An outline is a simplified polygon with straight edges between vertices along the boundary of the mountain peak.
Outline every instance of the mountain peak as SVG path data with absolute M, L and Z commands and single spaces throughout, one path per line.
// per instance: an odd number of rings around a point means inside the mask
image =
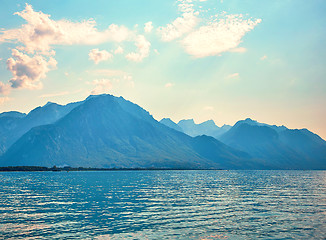
M 205 121 L 199 124 L 201 125 L 214 126 L 216 126 L 215 122 L 212 120 L 209 120 Z
M 42 107 L 50 106 L 48 105 L 56 104 L 56 103 L 49 101 Z
M 181 122 L 181 124 L 185 124 L 183 123 L 188 124 L 196 124 L 193 119 L 182 119 L 184 120 L 180 120 L 178 123 L 178 126 Z
M 109 96 L 114 96 L 110 94 L 92 94 L 90 95 L 85 99 L 88 100 L 92 98 L 95 98 Z
M 9 117 L 22 118 L 26 116 L 26 115 L 27 114 L 16 111 L 8 111 L 10 112 L 6 112 L 0 113 L 0 118 L 3 117 Z

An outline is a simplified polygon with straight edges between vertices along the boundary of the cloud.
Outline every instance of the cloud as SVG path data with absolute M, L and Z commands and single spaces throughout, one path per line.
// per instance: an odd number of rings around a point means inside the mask
M 247 49 L 243 47 L 238 47 L 236 48 L 230 49 L 229 52 L 243 53 L 247 51 Z
M 94 61 L 95 63 L 96 64 L 97 64 L 102 61 L 105 61 L 109 59 L 113 58 L 113 55 L 105 50 L 100 51 L 99 49 L 92 49 L 89 53 L 89 59 Z
M 116 54 L 123 54 L 124 50 L 120 45 L 114 52 Z
M 159 27 L 157 31 L 160 36 L 162 41 L 168 42 L 176 39 L 193 30 L 199 22 L 199 18 L 197 17 L 198 13 L 194 11 L 193 6 L 192 4 L 187 1 L 180 1 L 179 8 L 180 12 L 182 12 L 182 15 L 174 20 L 172 23 L 168 24 L 164 27 Z
M 51 97 L 62 96 L 70 94 L 70 92 L 68 91 L 65 91 L 61 92 L 47 94 L 45 94 L 38 96 L 41 98 L 47 98 Z
M 2 82 L 0 82 L 0 94 L 5 95 L 9 95 L 11 88 L 10 89 L 10 84 L 5 84 Z
M 234 74 L 229 74 L 227 77 L 227 79 L 234 79 L 239 77 L 239 73 L 232 73 Z
M 152 30 L 153 28 L 151 20 L 150 22 L 145 23 L 144 30 L 146 33 L 150 33 Z
M 30 53 L 39 52 L 43 54 L 53 54 L 50 49 L 54 45 L 71 45 L 75 44 L 88 45 L 94 45 L 106 42 L 121 42 L 127 40 L 133 33 L 125 27 L 112 24 L 106 29 L 103 31 L 99 31 L 96 27 L 96 22 L 92 19 L 80 22 L 73 22 L 66 20 L 61 20 L 55 21 L 50 19 L 50 15 L 34 11 L 31 5 L 27 4 L 24 10 L 15 14 L 23 18 L 28 23 L 21 26 L 21 28 L 6 30 L 1 31 L 0 38 L 0 42 L 18 42 L 24 44 L 19 49 Z
M 31 57 L 21 52 L 16 49 L 12 49 L 12 58 L 7 59 L 7 67 L 9 71 L 13 74 L 13 78 L 10 81 L 12 88 L 19 88 L 38 89 L 42 87 L 42 84 L 40 80 L 46 77 L 46 73 L 52 69 L 56 68 L 57 63 L 55 59 L 51 57 L 47 60 L 43 56 L 37 55 Z
M 138 62 L 140 62 L 145 58 L 149 56 L 150 49 L 151 43 L 148 41 L 146 39 L 143 35 L 138 35 L 136 39 L 135 44 L 137 48 L 137 52 L 132 52 L 126 55 L 126 58 L 131 61 Z
M 261 61 L 262 59 L 262 61 L 267 59 L 268 57 L 265 55 L 260 58 Z
M 248 19 L 243 19 L 243 15 L 229 15 L 224 18 L 215 20 L 207 23 L 207 24 L 192 32 L 183 39 L 181 43 L 187 53 L 197 58 L 202 58 L 204 57 L 218 55 L 224 52 L 232 50 L 234 51 L 241 42 L 242 38 L 246 33 L 254 28 L 257 24 L 261 22 L 261 19 L 254 20 Z M 240 52 L 244 50 L 240 48 Z M 239 51 L 239 49 L 235 51 Z
M 100 94 L 109 92 L 112 88 L 113 86 L 110 79 L 97 79 L 91 82 L 91 84 L 96 86 L 95 87 L 92 91 L 91 94 Z
M 165 88 L 170 88 L 174 86 L 176 84 L 172 83 L 168 82 L 170 83 L 167 83 L 165 84 Z
M 205 106 L 204 109 L 206 111 L 213 111 L 214 109 L 214 107 L 212 106 Z
M 115 86 L 121 85 L 120 86 L 134 87 L 134 83 L 133 78 L 130 74 L 126 72 L 121 70 L 109 69 L 100 69 L 90 72 L 90 73 L 96 76 L 98 76 L 102 77 L 101 79 L 111 80 L 109 82 Z
M 90 84 L 95 86 L 91 92 L 91 94 L 97 94 L 106 93 L 114 89 L 115 88 L 124 87 L 133 88 L 134 86 L 134 82 L 131 75 L 124 75 L 124 76 L 109 78 L 105 78 L 93 80 Z
M 0 97 L 0 105 L 1 105 L 6 102 L 10 101 L 10 98 L 8 97 Z
M 138 48 L 138 52 L 128 54 L 127 58 L 134 61 L 139 61 L 148 56 L 150 43 L 143 37 L 138 36 L 132 31 L 125 27 L 114 24 L 109 25 L 106 29 L 102 30 L 97 29 L 95 20 L 91 19 L 78 22 L 74 22 L 67 20 L 53 20 L 50 15 L 40 12 L 34 11 L 31 5 L 27 4 L 23 11 L 15 13 L 27 22 L 18 28 L 0 30 L 0 43 L 7 42 L 18 44 L 17 48 L 12 51 L 12 57 L 7 60 L 7 68 L 12 72 L 13 77 L 10 82 L 12 88 L 19 88 L 38 89 L 42 87 L 42 83 L 40 80 L 46 78 L 46 73 L 56 67 L 57 63 L 53 57 L 55 54 L 54 47 L 60 45 L 95 45 L 107 42 L 121 42 L 125 41 L 134 42 Z M 97 63 L 112 58 L 112 54 L 104 50 L 93 49 L 89 54 L 90 59 Z M 124 53 L 122 47 L 118 47 L 114 53 L 118 54 Z M 1 92 L 5 92 L 3 86 L 1 86 Z
M 126 72 L 121 70 L 109 69 L 97 69 L 99 70 L 95 70 L 91 72 L 89 72 L 95 75 L 107 77 L 111 77 L 124 76 L 128 76 L 130 75 Z

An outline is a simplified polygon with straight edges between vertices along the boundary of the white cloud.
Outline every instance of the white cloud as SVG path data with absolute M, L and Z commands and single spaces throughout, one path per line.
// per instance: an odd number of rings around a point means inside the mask
M 150 22 L 145 23 L 144 30 L 146 33 L 150 33 L 152 30 L 153 28 L 151 20 Z
M 38 89 L 42 87 L 42 84 L 40 80 L 46 77 L 46 73 L 51 70 L 55 68 L 57 63 L 55 59 L 51 57 L 47 60 L 43 56 L 37 55 L 31 57 L 13 48 L 12 53 L 12 58 L 7 59 L 7 66 L 8 70 L 10 70 L 13 75 L 13 77 L 10 81 L 12 88 L 19 88 Z
M 93 45 L 111 41 L 112 42 L 120 42 L 128 39 L 133 33 L 123 26 L 112 24 L 106 29 L 103 31 L 99 31 L 96 27 L 96 22 L 92 19 L 80 22 L 73 22 L 66 20 L 61 20 L 55 21 L 50 19 L 50 15 L 34 11 L 31 5 L 27 4 L 24 10 L 15 14 L 26 20 L 27 24 L 22 25 L 21 28 L 6 30 L 1 31 L 0 42 L 6 42 L 10 41 L 22 43 L 24 46 L 19 49 L 31 53 L 37 51 L 43 54 L 51 54 L 51 47 L 54 45 L 70 45 L 74 44 Z
M 268 57 L 265 55 L 260 58 L 261 61 L 262 59 L 262 61 L 267 59 Z
M 105 61 L 112 58 L 113 56 L 113 55 L 105 50 L 100 51 L 99 49 L 92 49 L 89 53 L 89 59 L 94 61 L 95 63 L 96 64 L 97 64 L 102 61 Z
M 164 27 L 159 27 L 157 31 L 160 36 L 162 41 L 168 42 L 176 39 L 193 30 L 199 22 L 199 18 L 197 17 L 198 13 L 194 11 L 193 6 L 190 1 L 180 1 L 179 8 L 180 12 L 182 12 L 182 15 L 174 20 L 172 23 L 168 24 Z
M 165 88 L 170 88 L 174 86 L 174 83 L 169 83 L 171 82 L 165 84 Z
M 234 79 L 239 77 L 239 73 L 232 73 L 234 74 L 229 74 L 227 77 L 227 79 Z
M 131 61 L 138 62 L 140 62 L 145 58 L 149 56 L 150 48 L 151 45 L 149 41 L 147 41 L 145 37 L 142 35 L 138 35 L 136 39 L 135 44 L 137 48 L 137 52 L 133 52 L 126 55 L 126 58 Z
M 120 45 L 114 52 L 116 54 L 123 54 L 124 50 Z
M 242 15 L 229 15 L 222 19 L 215 19 L 215 21 L 212 21 L 192 32 L 183 39 L 181 43 L 187 53 L 197 58 L 218 55 L 224 52 L 236 49 L 241 42 L 242 37 L 249 31 L 253 29 L 257 24 L 261 22 L 261 19 L 254 20 L 248 19 L 243 19 Z

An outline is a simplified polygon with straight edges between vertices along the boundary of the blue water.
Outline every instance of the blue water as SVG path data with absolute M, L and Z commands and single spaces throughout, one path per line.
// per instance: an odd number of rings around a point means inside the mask
M 50 172 L 0 173 L 0 239 L 152 239 L 326 239 L 326 171 L 118 171 L 114 172 Z

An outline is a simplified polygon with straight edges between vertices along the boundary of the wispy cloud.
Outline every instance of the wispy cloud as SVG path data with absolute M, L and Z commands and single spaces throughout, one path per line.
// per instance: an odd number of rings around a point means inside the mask
M 242 15 L 229 15 L 224 18 L 217 18 L 213 21 L 209 22 L 203 26 L 187 35 L 181 42 L 182 45 L 187 53 L 197 58 L 202 58 L 204 57 L 218 55 L 224 52 L 231 51 L 239 51 L 239 49 L 236 50 L 237 46 L 241 43 L 242 38 L 246 33 L 254 28 L 262 20 L 258 19 L 259 20 L 244 19 Z M 240 48 L 240 50 L 242 53 L 244 49 Z
M 144 31 L 147 33 L 150 33 L 152 31 L 153 27 L 151 20 L 150 22 L 145 23 L 144 27 Z
M 120 46 L 119 47 L 118 46 L 114 52 L 116 54 L 123 54 L 124 53 L 124 49 Z
M 52 93 L 48 94 L 44 94 L 39 96 L 41 98 L 47 98 L 51 97 L 62 96 L 67 95 L 72 93 L 68 91 L 64 91 L 62 92 Z
M 98 94 L 107 93 L 111 90 L 113 86 L 111 80 L 109 79 L 96 79 L 91 82 L 91 84 L 95 86 L 91 93 L 94 94 Z
M 90 74 L 100 77 L 95 80 L 89 83 L 90 84 L 95 86 L 95 87 L 92 92 L 93 94 L 96 93 L 101 93 L 107 92 L 114 88 L 123 87 L 129 87 L 133 88 L 135 84 L 131 75 L 125 71 L 112 69 L 101 69 L 90 72 Z
M 9 94 L 11 89 L 10 84 L 6 84 L 2 82 L 0 82 L 0 94 L 4 95 L 8 95 Z
M 170 83 L 167 83 L 165 84 L 165 88 L 170 88 L 174 86 L 176 84 L 172 83 L 168 82 Z
M 89 53 L 89 59 L 94 61 L 96 65 L 97 64 L 99 63 L 99 62 L 108 60 L 113 58 L 113 55 L 105 50 L 101 50 L 101 51 L 98 49 L 92 49 Z
M 137 46 L 137 50 L 136 52 L 132 52 L 126 55 L 126 58 L 131 61 L 137 62 L 141 62 L 144 58 L 148 57 L 150 50 L 151 43 L 148 41 L 146 39 L 143 35 L 139 35 L 136 40 L 135 43 L 136 48 Z
M 212 106 L 205 106 L 204 109 L 206 111 L 213 111 L 214 109 L 214 107 Z
M 224 52 L 235 52 L 242 53 L 246 52 L 246 49 L 242 47 L 238 47 L 246 33 L 252 30 L 257 24 L 261 22 L 261 19 L 256 19 L 246 18 L 240 14 L 233 14 L 227 15 L 225 12 L 219 15 L 214 15 L 207 18 L 199 16 L 199 12 L 194 9 L 193 0 L 178 0 L 179 4 L 179 10 L 182 15 L 170 23 L 163 27 L 159 27 L 157 31 L 162 41 L 171 41 L 176 39 L 180 39 L 179 42 L 188 54 L 196 58 L 201 58 L 211 56 L 217 56 Z
M 11 98 L 7 97 L 0 97 L 0 105 L 2 105 L 2 104 L 11 100 Z
M 162 41 L 168 42 L 179 38 L 193 30 L 199 22 L 199 18 L 197 17 L 198 13 L 194 11 L 192 2 L 191 1 L 183 0 L 179 2 L 179 9 L 182 14 L 172 22 L 163 27 L 159 27 L 157 31 L 160 36 Z
M 231 52 L 242 53 L 247 52 L 247 49 L 243 47 L 239 47 L 231 49 L 228 51 Z
M 265 55 L 260 58 L 261 61 L 262 59 L 262 61 L 267 59 L 268 57 Z
M 88 72 L 94 75 L 108 77 L 125 76 L 129 76 L 130 74 L 126 72 L 121 70 L 111 69 L 98 69 L 96 70 Z
M 239 73 L 231 73 L 233 74 L 229 74 L 227 77 L 227 79 L 232 79 L 239 78 L 240 74 L 239 76 Z

